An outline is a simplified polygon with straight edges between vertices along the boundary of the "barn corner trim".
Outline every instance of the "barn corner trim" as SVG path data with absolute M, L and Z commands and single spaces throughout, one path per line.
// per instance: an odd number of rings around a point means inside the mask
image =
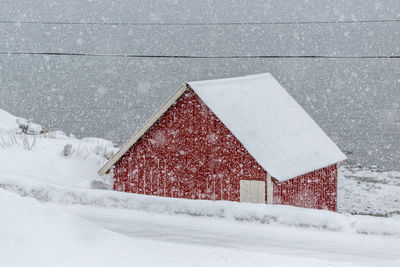
M 188 83 L 185 82 L 182 86 L 178 88 L 178 89 L 159 109 L 136 131 L 120 149 L 97 173 L 101 176 L 105 175 L 120 158 L 142 137 L 166 111 L 174 104 L 189 87 Z

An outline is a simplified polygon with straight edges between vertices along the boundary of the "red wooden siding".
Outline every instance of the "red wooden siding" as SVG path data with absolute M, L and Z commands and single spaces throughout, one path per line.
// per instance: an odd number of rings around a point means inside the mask
M 337 195 L 337 164 L 335 164 L 324 168 L 314 171 L 283 182 L 274 181 L 274 204 L 278 204 L 291 205 L 301 207 L 320 209 L 324 209 L 336 211 Z
M 114 166 L 114 190 L 151 195 L 192 199 L 224 200 L 235 201 L 240 201 L 240 190 L 239 185 L 241 179 L 266 181 L 267 173 L 255 160 L 223 124 L 192 90 L 187 90 L 178 100 L 125 154 Z M 275 181 L 274 196 L 274 203 L 288 204 L 305 207 L 336 209 L 336 165 L 281 183 Z M 325 191 L 326 182 L 332 183 Z M 308 185 L 303 183 L 310 181 Z M 300 196 L 306 193 L 306 197 Z
M 242 145 L 219 120 L 192 90 L 188 90 L 181 97 L 148 131 L 115 165 L 114 170 L 115 183 L 113 190 L 152 195 L 193 199 L 203 199 L 239 201 L 239 179 L 265 180 L 266 173 L 248 153 Z

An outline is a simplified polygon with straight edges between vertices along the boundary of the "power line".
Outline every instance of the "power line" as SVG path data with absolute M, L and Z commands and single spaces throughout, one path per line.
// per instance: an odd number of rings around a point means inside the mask
M 0 51 L 0 55 L 32 55 L 55 56 L 66 56 L 89 57 L 107 57 L 130 58 L 156 58 L 179 59 L 273 59 L 277 58 L 286 59 L 399 59 L 400 55 L 364 55 L 359 56 L 345 55 L 282 55 L 236 55 L 218 56 L 184 55 L 151 55 L 129 54 L 107 54 L 85 53 L 54 52 L 12 52 Z
M 299 21 L 277 22 L 70 22 L 66 21 L 62 22 L 52 21 L 20 21 L 4 20 L 0 20 L 0 24 L 26 24 L 49 25 L 94 25 L 117 26 L 227 26 L 231 26 L 239 25 L 237 26 L 256 25 L 290 25 L 313 24 L 344 24 L 367 23 L 379 23 L 400 22 L 400 19 L 377 19 L 375 20 L 349 20 L 327 21 Z

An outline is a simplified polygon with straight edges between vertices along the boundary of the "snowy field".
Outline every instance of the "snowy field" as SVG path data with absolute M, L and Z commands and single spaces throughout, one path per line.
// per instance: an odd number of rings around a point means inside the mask
M 182 200 L 145 196 L 109 191 L 107 178 L 98 177 L 97 171 L 116 150 L 110 141 L 97 138 L 78 139 L 60 132 L 48 132 L 39 125 L 17 118 L 0 109 L 0 211 L 0 250 L 2 254 L 0 266 L 111 266 L 242 266 L 400 266 L 400 172 L 382 172 L 376 168 L 342 165 L 339 170 L 339 213 L 280 206 L 224 202 Z
M 400 215 L 400 172 L 396 171 L 384 172 L 375 167 L 345 166 L 341 166 L 339 169 L 338 190 L 338 197 L 339 211 L 348 213 L 370 215 L 383 216 Z

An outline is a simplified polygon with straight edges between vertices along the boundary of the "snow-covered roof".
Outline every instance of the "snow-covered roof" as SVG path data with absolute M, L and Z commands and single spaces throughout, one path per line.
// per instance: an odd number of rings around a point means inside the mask
M 242 77 L 192 82 L 188 83 L 193 90 L 242 144 L 258 163 L 275 178 L 282 181 L 343 161 L 347 158 L 334 143 L 305 111 L 269 73 L 252 75 Z
M 347 158 L 323 131 L 304 110 L 269 73 L 224 79 L 191 82 L 187 83 L 241 143 L 258 163 L 273 177 L 282 181 L 343 161 Z M 99 175 L 104 175 L 123 155 L 187 89 L 187 85 L 183 84 L 160 108 L 122 147 L 99 171 Z

